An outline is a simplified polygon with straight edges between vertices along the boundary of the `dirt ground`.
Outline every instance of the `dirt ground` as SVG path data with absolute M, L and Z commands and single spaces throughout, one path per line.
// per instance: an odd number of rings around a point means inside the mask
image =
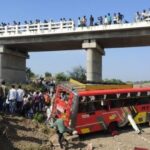
M 61 150 L 60 149 L 56 140 L 57 138 L 55 134 L 53 129 L 48 128 L 44 125 L 38 123 L 29 119 L 26 119 L 22 117 L 5 115 L 4 116 L 0 116 L 0 150 L 51 150 L 50 144 L 51 145 L 50 141 L 53 141 L 55 143 L 55 147 L 53 149 L 57 150 Z M 68 146 L 68 150 L 91 150 L 90 148 L 88 149 L 88 147 L 93 147 L 93 150 L 134 150 L 135 147 L 146 148 L 150 150 L 150 127 L 147 125 L 141 127 L 144 132 L 141 133 L 143 134 L 136 134 L 131 127 L 126 128 L 119 130 L 120 134 L 114 137 L 109 134 L 110 133 L 102 132 L 85 135 L 80 137 L 80 141 L 78 142 L 70 142 Z

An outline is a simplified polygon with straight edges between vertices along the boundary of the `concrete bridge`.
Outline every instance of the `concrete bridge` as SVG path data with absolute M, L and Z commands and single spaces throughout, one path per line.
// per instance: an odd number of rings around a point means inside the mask
M 150 46 L 150 22 L 144 22 L 121 24 L 104 25 L 81 27 L 75 27 L 74 21 L 65 21 L 63 22 L 53 22 L 33 24 L 18 25 L 0 26 L 0 79 L 4 79 L 10 82 L 24 82 L 26 78 L 25 79 L 26 58 L 28 58 L 28 52 L 43 51 L 53 51 L 66 50 L 85 49 L 87 52 L 87 80 L 92 81 L 100 81 L 102 78 L 102 57 L 105 53 L 104 48 L 130 47 L 145 46 Z

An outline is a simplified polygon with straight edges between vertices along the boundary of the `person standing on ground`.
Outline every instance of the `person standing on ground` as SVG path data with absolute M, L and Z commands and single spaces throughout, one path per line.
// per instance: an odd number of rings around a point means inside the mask
M 12 85 L 10 90 L 9 91 L 8 95 L 9 105 L 10 112 L 11 114 L 15 113 L 16 109 L 16 102 L 17 96 L 17 92 L 15 88 L 15 85 Z
M 23 105 L 23 99 L 25 94 L 23 89 L 22 89 L 21 85 L 19 85 L 17 91 L 17 109 L 18 113 L 21 113 Z
M 54 128 L 55 126 L 57 131 L 58 137 L 58 141 L 60 145 L 61 148 L 63 148 L 63 146 L 62 141 L 65 140 L 68 144 L 68 141 L 64 139 L 63 133 L 65 132 L 66 128 L 64 124 L 64 120 L 61 116 L 61 118 L 58 118 L 56 115 L 56 121 L 54 123 Z

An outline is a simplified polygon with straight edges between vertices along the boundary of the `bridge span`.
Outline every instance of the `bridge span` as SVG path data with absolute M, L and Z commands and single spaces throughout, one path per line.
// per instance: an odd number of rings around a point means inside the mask
M 43 51 L 54 51 L 65 50 L 86 49 L 87 55 L 87 80 L 92 81 L 100 81 L 102 78 L 102 57 L 105 53 L 104 48 L 130 47 L 145 46 L 150 46 L 150 22 L 142 22 L 122 24 L 103 25 L 93 26 L 79 27 L 75 27 L 74 21 L 66 21 L 64 22 L 53 22 L 32 24 L 18 25 L 0 26 L 0 79 L 4 79 L 10 82 L 24 82 L 26 78 L 25 77 L 26 58 L 28 58 L 28 52 Z

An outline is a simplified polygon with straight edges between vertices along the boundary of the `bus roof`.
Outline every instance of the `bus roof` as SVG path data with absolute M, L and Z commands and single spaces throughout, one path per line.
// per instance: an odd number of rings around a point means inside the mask
M 111 89 L 107 90 L 109 89 L 105 90 L 100 90 L 86 91 L 82 91 L 78 92 L 78 95 L 81 96 L 88 96 L 97 95 L 112 94 L 117 94 L 126 93 L 141 92 L 150 92 L 150 87 L 146 87 L 144 88 L 135 88 L 121 89 Z

